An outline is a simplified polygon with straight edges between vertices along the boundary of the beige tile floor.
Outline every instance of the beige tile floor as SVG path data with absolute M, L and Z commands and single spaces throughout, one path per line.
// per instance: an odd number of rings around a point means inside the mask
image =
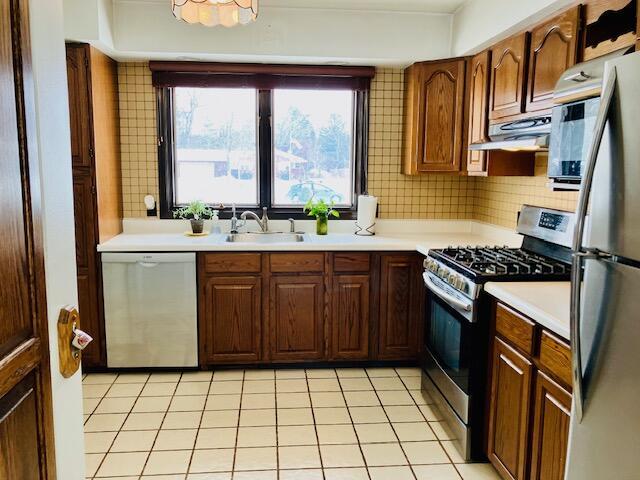
M 227 370 L 215 372 L 88 374 L 83 381 L 87 478 L 131 480 L 365 480 L 493 480 L 499 478 L 488 464 L 462 464 L 431 406 L 431 400 L 420 392 L 420 370 L 411 368 L 347 369 L 271 370 Z

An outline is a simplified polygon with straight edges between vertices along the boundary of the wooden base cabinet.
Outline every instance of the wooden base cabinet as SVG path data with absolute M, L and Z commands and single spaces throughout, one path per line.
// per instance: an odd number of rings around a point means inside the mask
M 571 405 L 570 380 L 570 349 L 566 343 L 510 308 L 497 303 L 495 321 L 496 335 L 494 339 L 490 372 L 491 384 L 489 401 L 488 458 L 504 480 L 563 480 L 567 453 Z
M 530 404 L 530 394 L 532 382 L 533 368 L 532 363 L 514 349 L 496 337 L 494 341 L 492 368 L 492 379 L 489 424 L 488 456 L 493 465 L 505 479 L 524 480 L 526 473 L 528 428 Z
M 324 323 L 324 277 L 319 275 L 301 276 L 271 276 L 270 283 L 269 316 L 270 346 L 270 359 L 276 362 L 321 360 L 325 358 Z
M 563 480 L 567 454 L 571 404 L 572 399 L 571 394 L 548 376 L 541 372 L 537 372 L 534 400 L 535 408 L 533 419 L 531 449 L 531 480 Z
M 333 280 L 332 293 L 331 359 L 352 360 L 365 360 L 369 357 L 370 289 L 370 275 L 336 275 Z
M 200 335 L 201 339 L 200 362 L 206 364 L 229 363 L 252 363 L 261 360 L 261 343 L 262 281 L 261 277 L 250 276 L 222 277 L 212 276 L 206 278 L 201 286 L 200 303 L 201 324 Z
M 380 360 L 417 362 L 420 339 L 423 290 L 421 279 L 421 255 L 414 253 L 326 252 L 309 252 L 279 253 L 198 253 L 198 274 L 199 350 L 201 366 L 251 364 L 341 361 L 367 361 Z
M 392 254 L 382 256 L 380 260 L 380 301 L 378 359 L 386 359 L 401 360 L 415 358 L 417 354 L 420 341 L 420 323 L 422 300 L 423 300 L 419 258 L 412 254 Z

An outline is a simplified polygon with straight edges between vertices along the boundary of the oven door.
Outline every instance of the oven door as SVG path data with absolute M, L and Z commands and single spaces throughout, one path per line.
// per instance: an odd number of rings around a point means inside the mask
M 552 126 L 548 164 L 548 177 L 554 179 L 579 181 L 582 175 L 585 159 L 592 139 L 600 101 L 599 97 L 554 107 L 552 111 Z
M 425 313 L 424 345 L 423 368 L 461 420 L 466 424 L 469 419 L 470 387 L 469 389 L 470 365 L 473 349 L 474 334 L 477 325 L 474 321 L 474 302 L 470 299 L 461 305 L 452 288 L 444 289 L 445 283 L 437 284 L 432 276 L 425 272 L 425 283 L 429 291 Z

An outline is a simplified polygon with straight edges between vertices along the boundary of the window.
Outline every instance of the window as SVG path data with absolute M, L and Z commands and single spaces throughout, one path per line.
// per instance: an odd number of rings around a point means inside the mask
M 274 130 L 273 177 L 273 206 L 298 206 L 304 204 L 312 197 L 334 203 L 341 207 L 349 207 L 353 206 L 354 183 L 353 92 L 346 90 L 296 90 L 276 89 L 273 93 L 273 126 Z
M 168 71 L 162 62 L 152 62 L 153 77 L 158 93 L 159 128 L 160 208 L 162 218 L 170 218 L 174 209 L 196 199 L 215 205 L 235 206 L 256 211 L 266 206 L 271 217 L 303 216 L 301 207 L 311 198 L 333 202 L 346 219 L 352 217 L 356 207 L 357 195 L 366 191 L 366 161 L 368 90 L 372 69 L 357 67 L 366 76 L 316 74 L 319 67 L 282 67 L 295 69 L 295 73 L 246 74 L 211 72 L 184 72 Z M 196 64 L 216 67 L 221 64 Z M 314 75 L 303 74 L 311 68 Z
M 256 91 L 248 89 L 198 88 L 174 88 L 174 174 L 175 204 L 180 205 L 199 199 L 212 204 L 217 203 L 257 206 L 259 201 L 257 180 L 258 168 L 256 121 Z

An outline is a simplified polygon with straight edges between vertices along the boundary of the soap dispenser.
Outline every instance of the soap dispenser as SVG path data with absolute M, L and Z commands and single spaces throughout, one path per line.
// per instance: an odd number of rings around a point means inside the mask
M 219 211 L 217 210 L 213 210 L 212 216 L 211 218 L 212 222 L 211 233 L 214 234 L 220 234 L 222 233 L 220 225 L 219 216 Z

